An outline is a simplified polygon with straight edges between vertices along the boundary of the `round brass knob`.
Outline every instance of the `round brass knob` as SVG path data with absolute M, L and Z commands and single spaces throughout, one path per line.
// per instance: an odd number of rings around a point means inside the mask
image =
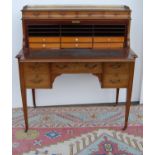
M 78 38 L 75 38 L 75 41 L 78 41 Z
M 43 43 L 42 47 L 46 47 L 45 43 L 44 45 Z

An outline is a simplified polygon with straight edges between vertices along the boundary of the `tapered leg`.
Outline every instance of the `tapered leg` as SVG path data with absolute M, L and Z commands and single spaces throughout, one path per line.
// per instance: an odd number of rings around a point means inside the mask
M 25 132 L 27 132 L 28 128 L 28 117 L 27 106 L 26 91 L 25 83 L 24 76 L 24 68 L 23 63 L 19 62 L 19 67 L 20 81 L 21 92 L 23 107 L 24 118 L 25 124 Z
M 115 106 L 119 105 L 118 104 L 119 94 L 119 88 L 116 88 L 116 101 Z
M 36 104 L 35 95 L 35 89 L 32 89 L 32 94 L 33 104 L 34 108 L 36 108 Z
M 27 132 L 28 128 L 28 117 L 27 106 L 26 93 L 26 89 L 22 88 L 24 89 L 21 89 L 22 98 L 23 106 L 24 117 L 25 125 L 25 132 Z
M 131 102 L 132 88 L 133 81 L 134 71 L 134 64 L 136 63 L 132 62 L 130 63 L 129 76 L 129 81 L 127 89 L 127 96 L 125 110 L 125 121 L 123 130 L 125 130 L 127 128 L 128 124 L 128 119 L 130 110 Z
M 128 124 L 128 120 L 129 114 L 131 103 L 131 96 L 132 90 L 131 89 L 127 89 L 127 99 L 125 111 L 125 122 L 123 130 L 125 130 L 127 128 Z

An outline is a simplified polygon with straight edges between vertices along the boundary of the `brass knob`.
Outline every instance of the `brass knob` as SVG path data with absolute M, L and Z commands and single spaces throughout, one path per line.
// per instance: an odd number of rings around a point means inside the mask
M 78 44 L 75 44 L 76 47 L 78 47 Z
M 41 40 L 46 41 L 46 39 L 44 38 Z
M 45 43 L 44 45 L 43 43 L 42 47 L 46 47 Z
M 78 41 L 78 38 L 75 38 L 75 41 Z

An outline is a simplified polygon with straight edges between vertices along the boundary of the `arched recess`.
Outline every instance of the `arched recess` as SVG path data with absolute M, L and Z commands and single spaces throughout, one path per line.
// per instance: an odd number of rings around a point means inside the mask
M 91 74 L 97 77 L 99 81 L 101 88 L 103 88 L 102 79 L 102 74 L 97 74 L 93 73 L 95 74 Z M 52 74 L 51 79 L 51 84 L 53 88 L 53 84 L 56 78 L 62 74 Z

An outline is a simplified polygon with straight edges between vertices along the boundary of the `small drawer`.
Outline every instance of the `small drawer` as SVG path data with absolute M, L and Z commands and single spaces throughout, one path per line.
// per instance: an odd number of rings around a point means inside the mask
M 42 43 L 44 44 L 40 43 L 30 43 L 29 46 L 30 48 L 35 49 L 45 49 L 43 48 L 50 49 L 60 49 L 60 43 Z
M 129 76 L 128 74 L 119 74 L 115 73 L 117 74 L 105 74 L 104 76 L 103 83 L 103 87 L 110 88 L 124 88 L 128 86 L 128 82 Z
M 23 18 L 29 18 L 27 19 L 36 18 L 48 18 L 49 14 L 48 11 L 40 11 L 42 12 L 38 11 L 33 11 L 35 12 L 31 11 L 26 11 L 28 12 L 23 12 Z
M 116 73 L 129 73 L 129 63 L 124 63 L 126 62 L 122 63 L 124 62 L 112 62 L 108 63 L 109 62 L 105 63 L 104 64 L 104 72 L 107 73 L 111 74 Z
M 92 43 L 61 43 L 61 48 L 92 48 Z
M 102 71 L 101 63 L 53 63 L 52 68 L 52 73 L 101 73 Z
M 62 18 L 62 14 L 59 12 L 55 12 L 51 11 L 50 13 L 49 11 L 49 18 Z
M 79 42 L 77 43 L 85 42 L 86 44 L 86 42 L 90 43 L 88 42 L 92 43 L 92 38 L 90 37 L 62 37 L 61 40 L 61 42 L 65 43 L 69 43 L 73 42 L 71 43 L 76 42 L 74 43 Z
M 124 37 L 94 37 L 94 42 L 124 42 Z
M 49 73 L 49 68 L 50 70 L 49 65 L 48 63 L 42 63 L 32 62 L 33 63 L 29 62 L 29 63 L 25 63 L 24 66 L 24 71 L 27 75 L 27 73 L 29 74 L 38 73 L 42 73 L 40 74 L 44 73 L 42 74 L 46 73 Z
M 123 43 L 94 43 L 93 46 L 93 48 L 97 49 L 106 48 L 110 49 L 117 48 L 123 48 Z
M 57 43 L 55 42 L 59 43 L 60 41 L 60 37 L 29 37 L 29 42 L 32 43 L 48 43 L 46 42 Z
M 77 14 L 76 16 L 76 12 L 68 11 L 70 12 L 58 11 L 60 12 L 55 12 L 51 11 L 53 12 L 49 12 L 49 18 L 59 18 L 63 19 L 66 18 L 71 19 L 69 18 L 73 19 L 71 18 L 76 18 Z
M 48 74 L 27 74 L 25 77 L 25 83 L 27 88 L 49 88 L 50 86 L 50 75 Z

